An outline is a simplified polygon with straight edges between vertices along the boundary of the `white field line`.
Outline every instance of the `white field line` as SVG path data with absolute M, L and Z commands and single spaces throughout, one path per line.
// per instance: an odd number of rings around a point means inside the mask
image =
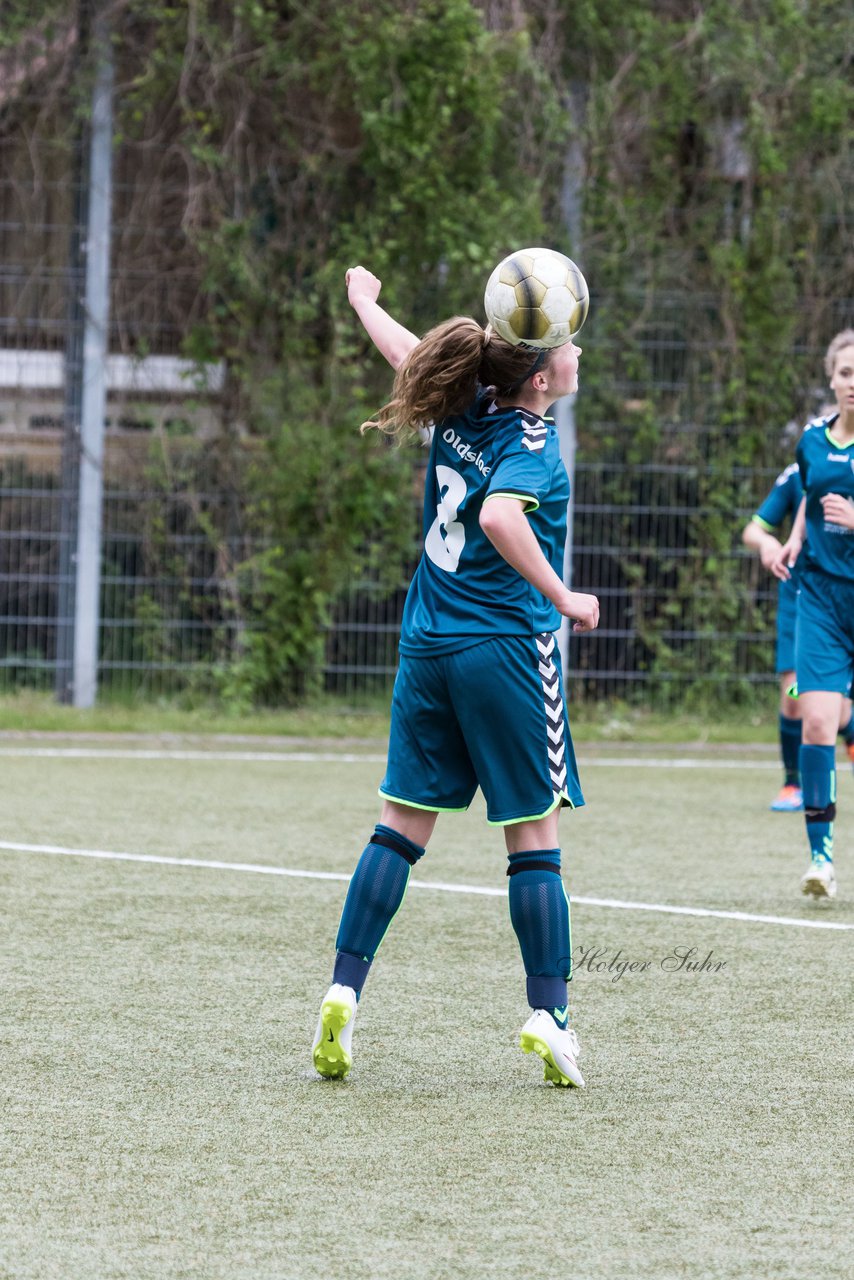
M 188 749 L 124 749 L 77 747 L 0 747 L 0 757 L 10 757 L 163 761 L 172 760 L 220 762 L 283 763 L 386 763 L 386 754 L 292 751 L 211 751 Z M 585 757 L 580 757 L 580 767 L 698 769 L 738 769 L 780 770 L 779 761 L 646 757 L 610 758 L 602 757 Z
M 346 874 L 285 868 L 270 865 L 195 859 L 99 850 L 76 849 L 59 846 L 0 841 L 0 851 L 30 853 L 160 865 L 299 878 L 348 882 L 351 877 Z M 570 898 L 574 904 L 612 909 L 726 919 L 794 927 L 849 931 L 854 930 L 854 923 L 823 921 L 753 914 L 742 912 L 635 902 L 574 895 Z M 462 894 L 498 897 L 506 897 L 506 888 L 489 887 L 412 879 L 408 882 L 412 888 Z
M 333 762 L 356 763 L 360 762 L 385 763 L 386 754 L 359 753 L 260 751 L 209 751 L 194 749 L 126 749 L 75 747 L 0 747 L 0 756 L 69 759 L 141 760 L 154 761 L 180 760 L 187 761 L 232 762 L 241 761 L 267 763 L 283 762 L 328 763 Z

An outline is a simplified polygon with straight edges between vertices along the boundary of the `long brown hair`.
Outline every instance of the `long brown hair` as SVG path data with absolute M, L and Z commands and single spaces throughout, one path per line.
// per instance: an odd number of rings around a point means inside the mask
M 837 355 L 843 349 L 848 346 L 854 346 L 854 329 L 849 328 L 837 333 L 831 341 L 827 349 L 825 357 L 825 370 L 828 378 L 832 378 L 834 374 Z
M 511 345 L 470 317 L 456 316 L 431 329 L 411 352 L 396 373 L 391 398 L 373 419 L 362 424 L 362 432 L 372 427 L 399 438 L 464 410 L 473 402 L 478 384 L 494 387 L 499 398 L 508 398 L 534 371 L 538 353 L 530 348 Z

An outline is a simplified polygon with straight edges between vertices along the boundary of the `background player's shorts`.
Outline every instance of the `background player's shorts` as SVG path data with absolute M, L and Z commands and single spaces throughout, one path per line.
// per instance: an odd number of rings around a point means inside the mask
M 480 785 L 486 799 L 488 822 L 500 825 L 542 818 L 563 802 L 575 808 L 584 804 L 578 779 L 574 752 L 565 711 L 559 653 L 554 634 L 526 637 L 496 637 L 449 654 L 420 658 L 402 655 L 393 695 L 387 771 L 379 790 L 384 798 L 433 811 L 466 810 Z
M 797 614 L 796 649 L 796 676 L 798 692 L 821 691 L 835 692 L 850 697 L 854 670 L 854 582 L 836 578 L 811 567 L 801 575 Z
M 797 597 L 798 587 L 794 581 L 779 581 L 776 627 L 776 668 L 777 674 L 795 670 L 795 638 L 797 614 Z

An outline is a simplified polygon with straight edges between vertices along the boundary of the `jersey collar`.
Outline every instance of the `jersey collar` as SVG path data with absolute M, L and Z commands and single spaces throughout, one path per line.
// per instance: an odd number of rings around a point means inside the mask
M 834 449 L 843 450 L 850 448 L 854 445 L 854 439 L 850 440 L 845 444 L 842 444 L 831 436 L 831 431 L 832 427 L 837 421 L 840 415 L 837 413 L 827 423 L 825 427 L 825 436 L 829 443 Z

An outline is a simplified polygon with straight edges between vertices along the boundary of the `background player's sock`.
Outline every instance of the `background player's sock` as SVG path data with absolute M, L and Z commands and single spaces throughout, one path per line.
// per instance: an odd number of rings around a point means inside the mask
M 810 745 L 801 746 L 800 761 L 807 835 L 809 841 L 812 859 L 832 861 L 833 843 L 833 820 L 835 816 L 835 747 L 827 745 Z
M 382 824 L 377 824 L 374 834 L 362 854 L 350 882 L 336 940 L 337 953 L 332 982 L 352 987 L 359 997 L 374 957 L 391 922 L 402 902 L 408 882 L 411 867 L 426 851 L 400 833 Z
M 527 994 L 530 1007 L 546 1009 L 559 1025 L 566 1025 L 566 985 L 571 973 L 571 947 L 569 905 L 560 874 L 560 849 L 525 851 L 508 855 L 509 903 L 511 921 L 519 943 L 527 978 Z
M 800 719 L 793 719 L 779 714 L 779 736 L 781 756 L 784 770 L 784 786 L 801 787 L 801 780 L 799 764 L 799 755 L 802 733 L 802 723 Z
M 840 728 L 839 732 L 848 746 L 854 744 L 854 711 L 852 714 L 847 724 Z

